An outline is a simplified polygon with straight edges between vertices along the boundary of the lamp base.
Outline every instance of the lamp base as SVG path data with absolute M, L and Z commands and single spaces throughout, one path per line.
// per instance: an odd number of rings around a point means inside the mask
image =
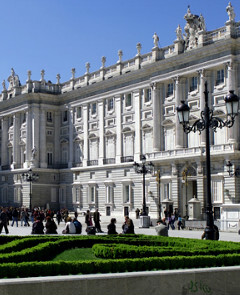
M 150 216 L 140 216 L 139 223 L 139 228 L 149 228 L 150 224 Z

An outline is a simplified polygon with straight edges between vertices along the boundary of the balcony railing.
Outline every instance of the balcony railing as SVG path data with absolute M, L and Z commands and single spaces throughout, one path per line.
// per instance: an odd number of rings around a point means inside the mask
M 2 170 L 10 170 L 10 165 L 3 165 L 1 166 Z
M 98 160 L 91 160 L 87 161 L 87 166 L 93 166 L 98 165 Z
M 83 163 L 81 162 L 77 162 L 79 163 L 74 163 L 73 162 L 72 167 L 82 167 L 83 165 Z
M 125 157 L 121 157 L 121 163 L 130 162 L 134 162 L 134 157 L 132 156 L 127 156 Z
M 103 160 L 103 164 L 115 164 L 116 160 L 115 162 L 115 158 L 104 158 Z

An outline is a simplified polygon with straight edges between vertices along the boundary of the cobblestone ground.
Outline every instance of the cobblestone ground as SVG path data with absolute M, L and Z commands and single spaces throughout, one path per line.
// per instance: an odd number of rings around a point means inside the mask
M 169 229 L 169 237 L 176 237 L 191 238 L 200 239 L 203 232 L 202 230 L 176 230 L 178 229 L 173 230 Z M 31 235 L 32 223 L 30 222 L 30 227 L 21 226 L 20 221 L 17 228 L 15 223 L 14 226 L 8 226 L 9 231 L 9 235 Z M 152 235 L 156 235 L 155 227 L 143 228 L 139 228 L 139 220 L 133 219 L 134 224 L 135 228 L 135 233 L 140 234 Z M 220 240 L 225 241 L 231 241 L 240 242 L 240 235 L 236 232 L 220 232 Z M 107 225 L 109 224 L 110 220 L 113 216 L 105 217 L 101 217 L 101 226 L 104 233 L 98 234 L 101 235 L 107 234 Z M 122 232 L 121 226 L 124 221 L 124 218 L 117 217 L 117 223 L 116 225 L 118 234 Z M 86 226 L 84 222 L 84 216 L 79 216 L 78 219 L 82 224 L 83 227 L 82 234 L 86 236 Z M 58 235 L 62 235 L 62 231 L 65 227 L 65 223 L 61 222 L 58 226 Z M 3 228 L 2 235 L 5 235 L 5 232 Z

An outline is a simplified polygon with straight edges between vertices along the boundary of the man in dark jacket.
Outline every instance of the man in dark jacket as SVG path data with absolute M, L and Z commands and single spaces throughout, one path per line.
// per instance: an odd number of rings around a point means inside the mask
M 4 226 L 4 228 L 6 233 L 7 234 L 9 233 L 7 225 L 8 224 L 8 220 L 6 210 L 4 207 L 2 211 L 0 214 L 0 235 Z
M 97 232 L 102 233 L 103 231 L 101 230 L 100 221 L 100 212 L 99 214 L 98 209 L 96 209 L 96 211 L 94 213 L 93 220 L 94 218 L 95 227 Z

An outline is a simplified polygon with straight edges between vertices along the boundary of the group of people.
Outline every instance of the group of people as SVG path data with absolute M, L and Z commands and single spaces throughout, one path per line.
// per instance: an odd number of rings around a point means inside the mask
M 6 208 L 0 207 L 0 235 L 4 227 L 6 235 L 9 233 L 8 225 L 14 226 L 14 224 L 18 227 L 20 221 L 21 226 L 31 226 L 30 221 L 32 224 L 32 234 L 58 234 L 57 229 L 61 221 L 65 222 L 65 226 L 61 233 L 66 234 L 82 234 L 82 225 L 78 218 L 78 214 L 76 211 L 74 214 L 74 218 L 70 217 L 67 209 L 63 209 L 56 211 L 48 209 L 42 210 L 39 208 L 35 208 L 31 211 L 26 208 Z M 86 230 L 87 234 L 103 233 L 101 228 L 100 219 L 101 215 L 97 208 L 93 214 L 88 209 L 85 215 Z M 122 226 L 122 234 L 134 234 L 134 225 L 132 219 L 125 215 L 125 220 Z M 107 234 L 119 234 L 116 230 L 116 219 L 113 217 L 107 227 Z

